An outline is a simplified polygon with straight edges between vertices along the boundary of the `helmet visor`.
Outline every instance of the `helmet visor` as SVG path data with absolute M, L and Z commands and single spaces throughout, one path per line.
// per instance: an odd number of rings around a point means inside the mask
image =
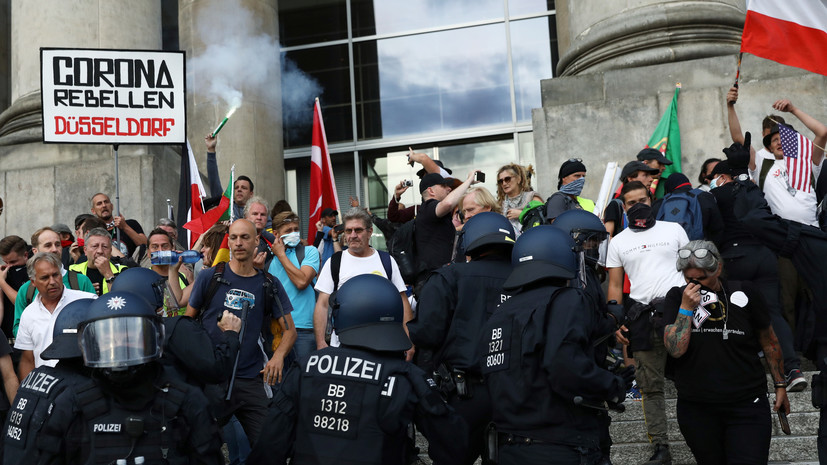
M 85 325 L 82 329 L 80 341 L 85 366 L 107 368 L 119 368 L 143 364 L 161 357 L 162 333 L 151 318 L 133 316 L 102 319 L 93 321 Z

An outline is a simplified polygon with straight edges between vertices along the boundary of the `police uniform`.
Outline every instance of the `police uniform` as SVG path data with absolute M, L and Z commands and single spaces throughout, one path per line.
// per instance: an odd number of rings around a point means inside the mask
M 401 465 L 406 463 L 404 449 L 408 424 L 414 419 L 419 429 L 428 439 L 430 446 L 429 452 L 434 464 L 458 464 L 467 449 L 460 439 L 466 430 L 465 423 L 445 405 L 423 371 L 392 354 L 341 347 L 328 347 L 304 357 L 289 371 L 280 391 L 276 393 L 267 420 L 258 440 L 247 460 L 248 464 L 284 464 L 289 456 L 294 465 L 333 463 L 344 465 Z
M 230 378 L 235 358 L 240 346 L 239 335 L 236 331 L 227 330 L 222 332 L 220 343 L 214 345 L 209 335 L 198 321 L 186 316 L 164 317 L 165 335 L 164 353 L 161 360 L 166 366 L 174 367 L 174 371 L 183 375 L 186 382 L 198 386 L 224 383 Z
M 437 270 L 429 279 L 423 289 L 416 319 L 408 323 L 409 334 L 419 353 L 433 352 L 432 366 L 423 368 L 434 371 L 439 390 L 447 401 L 468 424 L 471 433 L 469 454 L 461 463 L 471 464 L 483 452 L 485 427 L 491 422 L 491 400 L 482 382 L 479 364 L 479 340 L 483 326 L 497 307 L 509 297 L 502 289 L 502 284 L 511 272 L 511 262 L 499 258 L 486 256 L 467 263 L 458 263 Z
M 43 455 L 48 456 L 58 452 L 59 444 L 63 439 L 61 434 L 52 437 L 44 431 L 44 425 L 52 414 L 56 398 L 65 391 L 74 392 L 80 386 L 90 382 L 85 373 L 83 365 L 77 359 L 73 361 L 61 361 L 54 367 L 43 365 L 31 371 L 20 384 L 5 424 L 3 464 L 14 465 L 36 463 Z M 69 405 L 70 412 L 69 417 L 75 413 L 74 406 Z M 58 415 L 69 412 L 53 412 Z
M 620 401 L 626 395 L 622 380 L 595 364 L 591 335 L 589 304 L 584 292 L 578 289 L 541 286 L 523 290 L 504 303 L 486 324 L 483 333 L 484 353 L 482 369 L 491 398 L 499 400 L 494 404 L 493 416 L 499 435 L 499 464 L 562 463 L 590 463 L 599 458 L 599 411 L 575 404 L 575 398 L 595 404 L 608 400 Z

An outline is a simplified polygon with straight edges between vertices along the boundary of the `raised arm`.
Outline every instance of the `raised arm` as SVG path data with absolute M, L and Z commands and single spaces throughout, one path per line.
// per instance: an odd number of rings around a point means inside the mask
M 823 147 L 827 141 L 827 126 L 795 106 L 787 99 L 777 100 L 773 105 L 773 108 L 780 111 L 791 113 L 803 123 L 808 129 L 814 133 L 814 137 L 813 141 L 814 145 L 812 157 L 812 164 L 819 165 L 823 159 L 824 155 Z
M 729 90 L 726 97 L 728 122 L 732 141 L 736 143 L 743 144 L 744 142 L 744 135 L 735 108 L 738 98 L 738 88 L 733 86 Z M 756 170 L 755 155 L 754 149 L 750 146 L 750 155 L 749 170 Z

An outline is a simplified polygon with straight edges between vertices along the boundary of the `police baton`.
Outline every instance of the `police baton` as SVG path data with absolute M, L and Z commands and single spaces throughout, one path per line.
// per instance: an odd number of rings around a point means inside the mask
M 250 306 L 250 300 L 244 298 L 241 302 L 241 326 L 239 334 L 239 343 L 241 344 L 245 333 L 247 317 Z M 225 400 L 230 401 L 238 366 L 241 350 L 240 346 L 237 354 L 236 354 L 231 377 L 229 383 Z
M 613 410 L 619 412 L 625 412 L 625 406 L 621 403 L 611 403 L 607 405 L 605 404 L 595 404 L 584 400 L 582 396 L 575 396 L 573 399 L 573 403 L 578 406 L 598 410 L 604 411 Z

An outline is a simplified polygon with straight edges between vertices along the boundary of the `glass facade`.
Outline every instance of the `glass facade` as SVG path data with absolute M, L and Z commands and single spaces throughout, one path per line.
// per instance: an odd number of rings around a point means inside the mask
M 471 169 L 482 169 L 487 175 L 485 187 L 496 193 L 496 169 L 516 160 L 527 166 L 534 161 L 530 110 L 541 107 L 540 80 L 551 78 L 557 62 L 556 26 L 553 0 L 420 0 L 278 0 L 283 67 L 282 81 L 284 136 L 288 198 L 306 222 L 313 98 L 319 97 L 331 151 L 341 210 L 347 210 L 351 195 L 380 216 L 384 215 L 393 187 L 404 178 L 416 183 L 403 197 L 403 204 L 419 203 L 417 171 L 405 163 L 408 146 L 441 161 L 463 180 Z M 311 81 L 317 84 L 316 95 L 303 94 L 296 82 Z M 325 28 L 319 28 L 319 18 L 324 18 Z

